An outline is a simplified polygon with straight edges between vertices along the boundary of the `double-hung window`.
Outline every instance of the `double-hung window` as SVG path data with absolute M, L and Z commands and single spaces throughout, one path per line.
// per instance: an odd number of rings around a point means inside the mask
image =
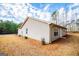
M 54 36 L 58 36 L 58 32 L 54 32 Z
M 28 28 L 26 28 L 26 34 L 28 34 Z

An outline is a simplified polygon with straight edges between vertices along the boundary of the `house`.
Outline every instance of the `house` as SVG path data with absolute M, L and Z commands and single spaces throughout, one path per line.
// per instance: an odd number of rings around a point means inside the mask
M 48 44 L 55 40 L 59 38 L 61 38 L 61 37 L 66 35 L 66 28 L 55 24 L 49 21 L 42 20 L 30 17 L 27 17 L 27 18 L 24 22 L 19 28 L 18 31 L 18 35 L 20 35 L 25 37 L 26 35 L 26 37 L 35 39 L 40 41 L 44 40 L 46 44 Z

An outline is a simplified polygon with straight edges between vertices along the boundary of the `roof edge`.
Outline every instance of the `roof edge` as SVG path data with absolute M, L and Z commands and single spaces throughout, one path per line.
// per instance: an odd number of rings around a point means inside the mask
M 34 19 L 36 20 L 34 21 L 39 21 L 47 24 L 51 25 L 51 24 L 60 28 L 67 29 L 66 27 L 61 26 L 48 21 L 38 19 L 38 20 L 36 19 L 38 18 L 28 17 L 27 17 L 25 21 L 23 23 L 19 28 L 20 30 L 28 20 L 29 18 Z

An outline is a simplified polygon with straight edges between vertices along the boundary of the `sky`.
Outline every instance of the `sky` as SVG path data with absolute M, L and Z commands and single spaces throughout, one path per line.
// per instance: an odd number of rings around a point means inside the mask
M 34 6 L 39 9 L 45 9 L 43 8 L 47 6 L 49 8 L 45 10 L 49 11 L 48 12 L 52 13 L 52 12 L 61 8 L 65 8 L 67 10 L 69 5 L 72 5 L 74 3 L 32 3 L 32 6 Z
M 0 19 L 2 20 L 6 20 L 13 21 L 17 23 L 20 23 L 24 21 L 26 17 L 27 16 L 31 16 L 36 18 L 45 19 L 45 20 L 48 19 L 46 20 L 51 19 L 49 18 L 52 13 L 56 10 L 63 8 L 64 8 L 64 10 L 68 11 L 69 10 L 69 6 L 73 5 L 73 3 L 0 3 Z

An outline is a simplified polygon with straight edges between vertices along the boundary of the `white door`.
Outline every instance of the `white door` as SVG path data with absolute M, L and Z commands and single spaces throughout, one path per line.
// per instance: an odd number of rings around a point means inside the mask
M 63 31 L 62 33 L 62 29 L 60 29 L 60 37 L 62 37 Z

